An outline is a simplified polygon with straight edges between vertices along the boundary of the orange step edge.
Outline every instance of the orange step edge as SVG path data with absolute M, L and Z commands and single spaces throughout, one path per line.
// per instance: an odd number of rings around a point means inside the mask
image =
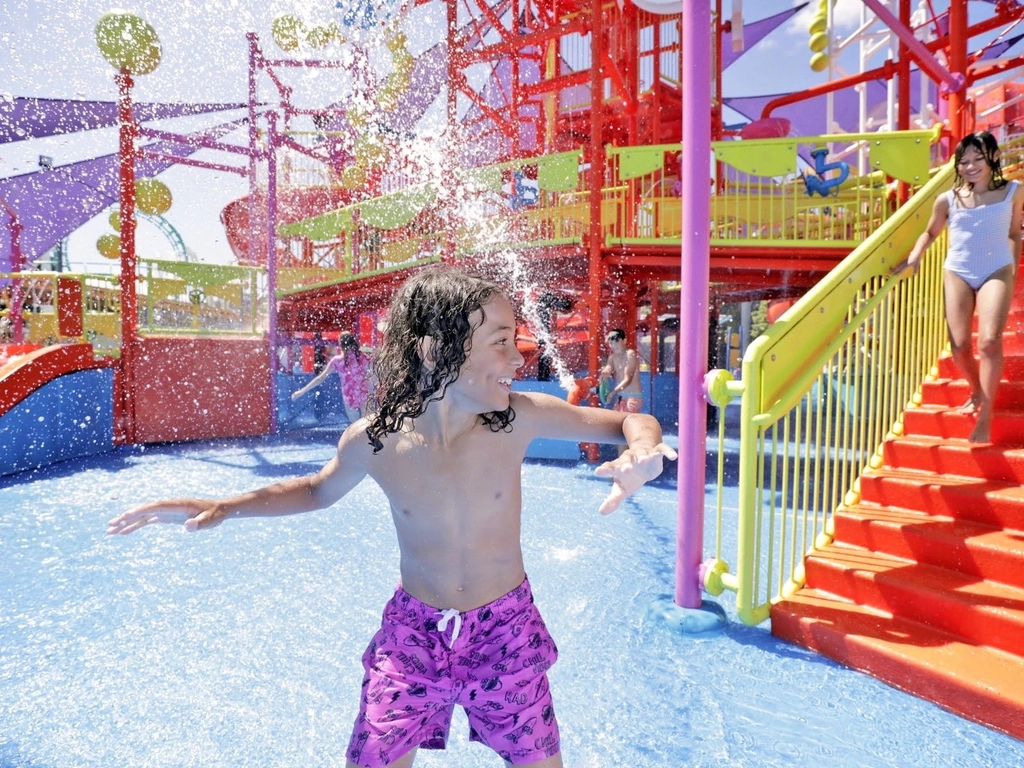
M 1024 646 L 1024 590 L 950 570 L 901 559 L 875 552 L 832 546 L 806 560 L 807 587 L 835 595 L 867 607 L 941 630 L 968 642 L 987 645 L 1013 654 Z
M 921 624 L 867 609 L 806 588 L 793 597 L 772 607 L 771 616 L 773 634 L 792 643 L 814 650 L 843 665 L 868 674 L 898 689 L 931 701 L 954 713 L 1024 741 L 1024 659 L 1001 651 L 965 642 Z

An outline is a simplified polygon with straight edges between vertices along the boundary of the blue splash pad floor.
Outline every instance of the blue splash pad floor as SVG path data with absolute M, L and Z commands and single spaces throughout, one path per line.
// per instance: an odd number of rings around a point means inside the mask
M 342 765 L 361 681 L 360 656 L 398 579 L 398 555 L 384 496 L 368 481 L 328 511 L 275 520 L 245 520 L 194 536 L 170 526 L 152 527 L 128 537 L 105 537 L 104 522 L 134 503 L 172 495 L 225 495 L 318 469 L 332 453 L 337 433 L 312 431 L 281 438 L 127 450 L 0 480 L 0 768 L 87 766 L 305 767 Z M 772 637 L 767 626 L 739 625 L 729 592 L 717 599 L 731 619 L 721 635 L 698 639 L 679 636 L 648 617 L 648 609 L 673 589 L 676 500 L 673 472 L 608 518 L 595 512 L 607 488 L 590 467 L 529 463 L 524 468 L 524 553 L 538 603 L 561 650 L 551 677 L 567 766 L 587 768 L 675 768 L 684 766 L 917 766 L 957 768 L 1024 765 L 1024 744 L 949 714 L 942 709 Z M 465 717 L 457 713 L 447 752 L 421 752 L 417 766 L 468 768 L 502 764 L 489 750 L 468 741 Z

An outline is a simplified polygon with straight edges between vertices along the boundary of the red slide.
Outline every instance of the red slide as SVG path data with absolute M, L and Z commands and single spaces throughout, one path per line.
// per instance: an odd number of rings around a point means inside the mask
M 44 347 L 13 358 L 0 368 L 0 417 L 28 397 L 32 392 L 60 376 L 71 372 L 114 366 L 114 359 L 95 356 L 91 344 L 70 344 Z
M 250 228 L 249 197 L 243 197 L 228 203 L 221 213 L 221 221 L 224 226 L 229 245 L 240 265 L 266 265 L 266 205 L 264 196 L 261 192 L 256 198 L 258 246 L 254 259 L 249 253 Z M 338 187 L 311 187 L 294 189 L 278 190 L 277 225 L 293 223 L 339 208 L 351 201 L 351 191 Z

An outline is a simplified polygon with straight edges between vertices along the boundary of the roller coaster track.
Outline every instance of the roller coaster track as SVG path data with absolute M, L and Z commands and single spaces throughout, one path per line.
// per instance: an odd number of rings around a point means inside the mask
M 176 259 L 182 261 L 189 261 L 188 251 L 180 234 L 172 224 L 167 219 L 160 215 L 146 213 L 136 210 L 136 214 L 137 218 L 144 220 L 156 227 L 164 236 L 168 241 L 173 249 Z

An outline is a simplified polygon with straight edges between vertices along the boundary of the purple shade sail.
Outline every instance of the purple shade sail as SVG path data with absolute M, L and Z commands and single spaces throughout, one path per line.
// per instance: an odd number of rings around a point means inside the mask
M 117 152 L 96 158 L 0 180 L 0 196 L 16 214 L 22 227 L 20 246 L 23 258 L 29 260 L 39 257 L 60 240 L 119 199 L 119 157 Z M 12 220 L 8 213 L 0 206 L 0 222 L 8 233 L 0 241 L 0 270 L 11 267 L 10 227 Z M 156 142 L 143 148 L 156 152 L 177 157 L 187 157 L 201 148 L 170 142 Z M 190 134 L 193 139 L 215 140 L 233 131 L 245 122 L 243 118 Z M 137 177 L 154 177 L 174 164 L 168 160 L 139 159 L 135 164 Z
M 727 32 L 723 35 L 721 57 L 723 71 L 752 48 L 766 36 L 806 7 L 809 3 L 804 3 L 787 10 L 755 22 L 744 24 L 743 33 L 744 49 L 735 53 L 732 48 L 732 32 Z
M 770 116 L 789 119 L 792 126 L 791 136 L 817 136 L 829 133 L 827 123 L 827 96 L 823 94 L 808 99 L 774 109 Z M 853 86 L 833 93 L 833 120 L 839 130 L 845 132 L 857 132 L 859 124 L 859 95 Z M 773 100 L 790 94 L 781 93 L 760 96 L 725 98 L 722 103 L 752 121 L 761 118 L 765 107 Z M 887 86 L 885 80 L 873 80 L 866 83 L 868 116 L 877 120 L 884 118 L 887 100 Z M 910 100 L 912 113 L 916 111 L 920 101 L 921 76 L 919 70 L 912 70 L 911 75 L 911 89 Z M 935 93 L 935 84 L 926 79 L 929 101 L 933 100 Z
M 23 97 L 16 97 L 12 100 L 0 99 L 0 144 L 115 126 L 117 122 L 117 103 L 113 101 L 88 101 Z M 246 108 L 246 103 L 187 104 L 139 103 L 132 106 L 135 119 L 141 122 Z

